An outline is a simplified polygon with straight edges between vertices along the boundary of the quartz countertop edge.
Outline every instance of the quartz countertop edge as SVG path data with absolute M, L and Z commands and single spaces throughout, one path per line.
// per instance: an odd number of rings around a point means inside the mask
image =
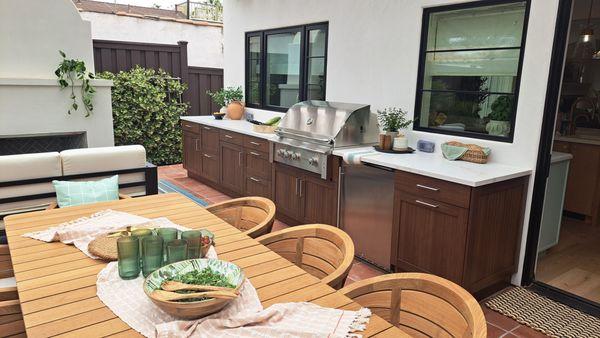
M 247 121 L 243 120 L 228 120 L 230 119 L 217 120 L 212 116 L 182 116 L 180 120 L 188 121 L 193 123 L 197 123 L 234 132 L 268 140 L 273 141 L 279 137 L 275 134 L 258 133 L 253 130 L 253 124 Z
M 479 164 L 462 161 L 451 161 L 444 159 L 440 153 L 426 153 L 417 151 L 411 154 L 406 154 L 370 153 L 361 157 L 361 162 L 416 174 L 473 187 L 478 187 L 515 178 L 531 175 L 532 170 L 524 168 L 506 165 L 498 163 L 490 162 L 486 164 Z M 337 149 L 333 151 L 334 155 L 342 157 L 349 152 L 359 152 L 373 150 L 373 147 L 362 147 Z

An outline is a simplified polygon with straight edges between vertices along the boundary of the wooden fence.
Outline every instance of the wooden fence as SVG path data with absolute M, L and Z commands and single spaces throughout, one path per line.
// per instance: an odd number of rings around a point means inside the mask
M 179 41 L 176 45 L 100 40 L 93 40 L 95 72 L 109 71 L 115 73 L 128 70 L 137 65 L 147 68 L 162 69 L 183 82 L 188 84 L 188 90 L 184 92 L 183 100 L 190 103 L 189 115 L 209 115 L 214 111 L 218 110 L 206 94 L 206 90 L 216 90 L 223 87 L 223 70 L 214 68 L 190 67 L 187 61 L 187 41 Z

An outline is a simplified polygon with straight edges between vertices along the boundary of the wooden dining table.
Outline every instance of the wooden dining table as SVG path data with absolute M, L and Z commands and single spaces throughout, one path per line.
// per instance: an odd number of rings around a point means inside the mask
M 96 295 L 97 274 L 106 266 L 106 262 L 92 259 L 73 246 L 57 242 L 48 243 L 21 236 L 28 232 L 39 231 L 107 209 L 122 211 L 148 218 L 166 217 L 174 223 L 193 229 L 204 228 L 215 233 L 216 250 L 220 259 L 230 261 L 241 267 L 255 288 L 264 307 L 283 302 L 310 302 L 326 307 L 350 310 L 358 310 L 361 306 L 269 249 L 203 208 L 183 195 L 172 193 L 44 211 L 33 212 L 5 217 L 5 223 L 11 257 L 13 263 L 19 298 L 28 337 L 58 336 L 88 337 L 97 336 L 141 336 L 113 313 Z M 363 333 L 364 337 L 398 337 L 407 336 L 404 332 L 374 314 Z

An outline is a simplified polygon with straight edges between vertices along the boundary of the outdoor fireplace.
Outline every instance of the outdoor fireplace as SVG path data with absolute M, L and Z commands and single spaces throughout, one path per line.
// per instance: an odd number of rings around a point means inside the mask
M 64 133 L 31 134 L 21 135 L 0 136 L 0 155 L 10 155 L 30 153 L 51 152 L 59 152 L 63 150 L 81 148 L 87 148 L 87 143 L 86 132 L 68 132 Z

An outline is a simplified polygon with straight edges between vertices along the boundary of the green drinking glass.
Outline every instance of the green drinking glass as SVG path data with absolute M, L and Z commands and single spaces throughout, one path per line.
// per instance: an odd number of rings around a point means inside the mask
M 158 236 L 160 236 L 163 240 L 163 255 L 165 263 L 167 259 L 166 255 L 167 255 L 166 247 L 167 243 L 177 239 L 178 237 L 178 230 L 175 228 L 158 228 L 157 231 Z
M 182 239 L 178 239 L 170 241 L 166 244 L 167 260 L 167 264 L 169 264 L 184 260 L 186 259 L 187 255 L 187 241 Z
M 187 259 L 201 258 L 201 240 L 202 234 L 201 230 L 191 230 L 182 232 L 181 238 L 187 241 Z
M 119 276 L 123 279 L 134 279 L 138 277 L 140 273 L 139 241 L 137 238 L 127 236 L 118 238 L 117 242 L 118 256 L 118 268 Z
M 138 239 L 140 241 L 139 250 L 139 255 L 141 260 L 142 254 L 142 248 L 143 244 L 142 243 L 142 239 L 147 236 L 151 236 L 152 234 L 152 230 L 148 229 L 136 229 L 131 231 L 131 236 Z
M 151 273 L 156 270 L 162 267 L 163 259 L 163 239 L 159 236 L 154 235 L 150 236 L 143 237 L 142 242 L 142 272 L 144 277 L 147 277 Z

